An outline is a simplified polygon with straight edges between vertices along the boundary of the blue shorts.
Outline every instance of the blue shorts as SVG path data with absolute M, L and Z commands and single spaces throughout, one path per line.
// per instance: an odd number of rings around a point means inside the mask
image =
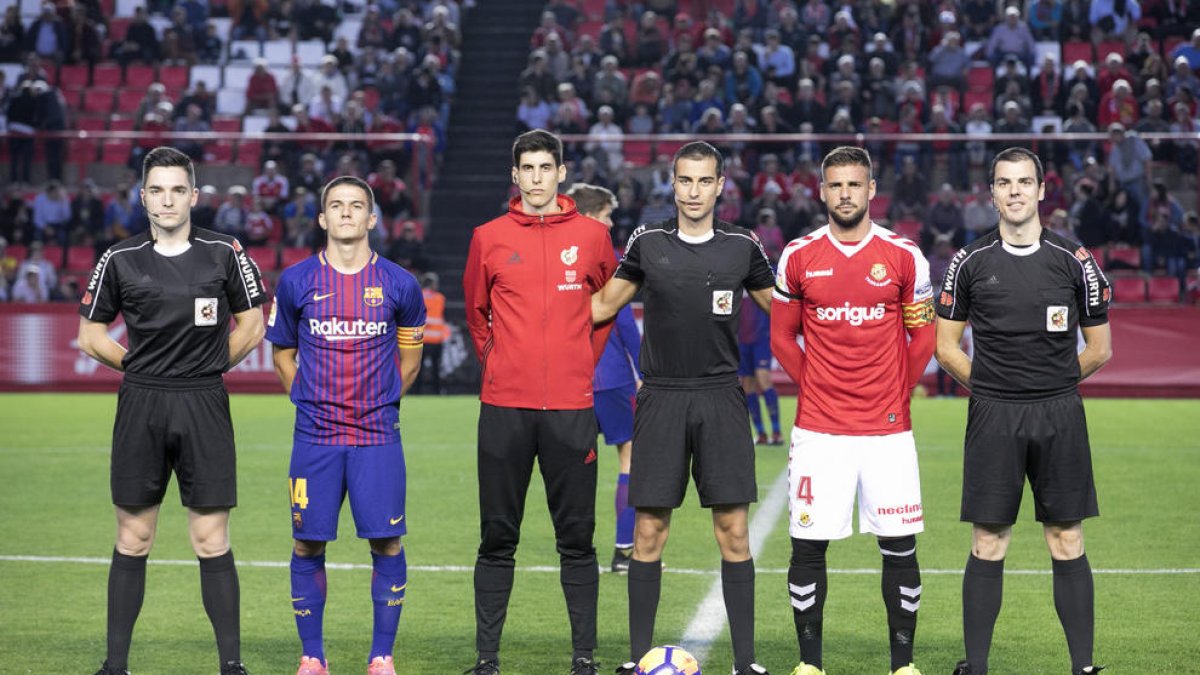
M 739 343 L 739 360 L 738 375 L 742 377 L 755 375 L 756 370 L 770 370 L 772 363 L 772 355 L 770 345 L 770 333 L 763 333 L 753 343 Z
M 636 397 L 636 385 L 631 384 L 620 388 L 597 391 L 594 396 L 594 407 L 599 427 L 604 436 L 606 444 L 619 445 L 633 439 L 634 401 Z
M 402 444 L 398 441 L 390 444 L 370 446 L 316 445 L 294 441 L 289 471 L 293 537 L 300 540 L 332 541 L 337 538 L 338 519 L 343 502 L 348 493 L 358 537 L 366 539 L 399 537 L 406 533 L 405 507 L 406 487 L 406 472 Z

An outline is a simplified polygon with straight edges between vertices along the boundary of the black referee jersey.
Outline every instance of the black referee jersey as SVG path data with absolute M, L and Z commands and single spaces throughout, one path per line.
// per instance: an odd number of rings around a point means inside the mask
M 228 334 L 231 315 L 263 304 L 267 294 L 258 267 L 235 238 L 192 226 L 189 249 L 175 256 L 165 256 L 155 251 L 149 231 L 113 245 L 98 261 L 80 305 L 79 314 L 92 321 L 110 324 L 120 313 L 125 320 L 129 349 L 122 362 L 125 372 L 164 378 L 196 378 L 222 374 L 229 366 Z
M 1111 285 L 1093 256 L 1084 247 L 1044 229 L 1038 242 L 1028 247 L 1015 247 L 1003 242 L 997 229 L 960 250 L 949 264 L 937 302 L 938 316 L 953 320 L 971 322 L 974 347 L 970 387 L 973 396 L 1014 400 L 1031 400 L 1049 398 L 1076 391 L 1080 375 L 1077 353 L 1077 328 L 1106 324 Z
M 644 334 L 639 363 L 647 378 L 687 379 L 736 374 L 739 360 L 737 333 L 743 290 L 760 290 L 775 285 L 771 265 L 757 237 L 749 230 L 719 221 L 715 223 L 711 236 L 702 241 L 690 242 L 680 238 L 676 219 L 643 225 L 633 232 L 615 276 L 641 285 L 644 305 Z

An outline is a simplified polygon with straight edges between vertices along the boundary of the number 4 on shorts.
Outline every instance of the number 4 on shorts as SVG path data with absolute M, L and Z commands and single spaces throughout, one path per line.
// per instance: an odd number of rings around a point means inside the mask
M 291 499 L 292 504 L 301 509 L 306 509 L 308 504 L 307 489 L 307 478 L 299 478 L 293 479 L 289 478 L 289 483 Z
M 803 502 L 807 505 L 811 505 L 813 501 L 811 480 L 811 476 L 799 476 L 798 485 L 796 495 L 796 499 Z

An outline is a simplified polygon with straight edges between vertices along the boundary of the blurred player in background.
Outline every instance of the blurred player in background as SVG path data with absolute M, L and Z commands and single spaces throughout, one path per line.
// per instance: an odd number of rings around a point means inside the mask
M 611 333 L 596 368 L 594 387 L 597 422 L 607 443 L 617 448 L 619 469 L 615 498 L 615 548 L 610 569 L 617 573 L 627 573 L 632 552 L 635 511 L 628 503 L 628 489 L 634 418 L 634 398 L 641 385 L 639 365 L 641 334 L 630 306 L 626 305 L 618 313 Z M 575 200 L 579 213 L 602 222 L 611 230 L 613 224 L 611 215 L 618 203 L 612 192 L 602 187 L 576 183 L 568 190 L 567 195 Z
M 739 361 L 738 372 L 746 399 L 750 417 L 756 433 L 756 444 L 782 445 L 781 427 L 778 396 L 771 377 L 772 354 L 770 343 L 770 317 L 751 303 L 743 309 L 738 328 Z M 760 405 L 760 395 L 762 404 L 766 407 L 771 425 L 772 433 L 768 439 Z
M 229 538 L 228 518 L 237 498 L 234 436 L 223 375 L 258 346 L 264 333 L 261 306 L 267 296 L 257 267 L 234 238 L 191 226 L 191 210 L 199 198 L 191 158 L 174 148 L 158 147 L 145 154 L 140 195 L 151 229 L 113 246 L 99 260 L 80 305 L 79 347 L 98 362 L 125 373 L 118 397 L 111 458 L 111 490 L 117 518 L 117 535 L 108 582 L 107 659 L 96 675 L 126 674 L 131 637 L 143 601 L 147 559 L 155 539 L 159 509 L 173 470 L 177 478 L 182 504 L 187 507 L 191 544 L 199 560 L 202 601 L 215 633 L 222 675 L 244 675 L 240 652 L 240 589 Z M 129 351 L 110 337 L 108 327 L 119 314 L 125 319 Z M 229 331 L 231 316 L 237 327 Z
M 560 578 L 573 634 L 572 675 L 595 675 L 596 618 L 599 574 L 593 543 L 597 465 L 597 427 L 593 405 L 594 368 L 609 331 L 592 329 L 590 297 L 606 282 L 616 264 L 609 233 L 601 223 L 578 214 L 574 200 L 556 191 L 566 175 L 561 141 L 551 133 L 537 129 L 520 135 L 514 143 L 511 179 L 521 193 L 510 201 L 507 213 L 473 230 L 463 282 L 468 326 L 483 369 L 477 455 L 481 536 L 474 576 L 477 660 L 468 673 L 494 675 L 500 672 L 499 647 L 509 601 L 525 500 L 535 460 L 542 474 L 560 559 Z
M 754 564 L 749 544 L 748 504 L 757 500 L 754 449 L 744 396 L 737 377 L 738 352 L 736 334 L 745 289 L 761 308 L 769 309 L 773 270 L 756 237 L 748 230 L 716 220 L 714 210 L 724 185 L 724 159 L 718 149 L 702 141 L 680 147 L 673 161 L 673 189 L 678 213 L 672 218 L 636 228 L 613 279 L 593 299 L 593 318 L 600 323 L 609 320 L 642 289 L 644 300 L 645 352 L 641 363 L 645 378 L 637 399 L 629 501 L 636 507 L 635 546 L 629 570 L 630 662 L 619 667 L 618 673 L 632 674 L 637 660 L 650 649 L 662 582 L 662 554 L 668 538 L 672 511 L 682 504 L 691 470 L 702 506 L 711 508 L 714 533 L 722 556 L 721 577 L 734 654 L 734 675 L 764 674 L 767 670 L 754 662 Z
M 1004 561 L 1020 505 L 1026 475 L 1031 486 L 1037 520 L 1041 523 L 1052 560 L 1054 601 L 1066 638 L 1074 674 L 1096 673 L 1103 667 L 1093 665 L 1094 593 L 1091 568 L 1084 549 L 1081 520 L 1099 515 L 1086 421 L 1078 384 L 1111 359 L 1111 335 L 1108 323 L 1109 282 L 1090 253 L 1076 243 L 1042 228 L 1037 208 L 1045 193 L 1043 168 L 1037 155 L 1021 147 L 1003 150 L 994 157 L 990 173 L 993 203 L 999 212 L 999 228 L 959 251 L 949 264 L 938 299 L 937 355 L 942 367 L 971 392 L 965 436 L 961 520 L 973 523 L 972 545 L 963 580 L 963 625 L 966 659 L 957 665 L 956 675 L 985 675 L 994 627 L 1001 606 Z M 970 358 L 960 347 L 967 321 L 973 329 L 974 355 Z M 1085 347 L 1078 352 L 1077 334 L 1081 332 Z
M 822 634 L 823 610 L 827 589 L 826 554 L 829 540 L 850 537 L 856 496 L 860 531 L 875 533 L 882 558 L 882 594 L 886 610 L 893 675 L 920 675 L 912 664 L 914 638 L 922 590 L 915 535 L 923 530 L 923 514 L 916 449 L 911 428 L 910 395 L 933 354 L 935 333 L 929 265 L 916 244 L 870 222 L 869 203 L 876 192 L 870 157 L 862 148 L 842 147 L 831 150 L 822 163 L 821 193 L 831 224 L 787 244 L 781 257 L 771 317 L 771 345 L 780 363 L 799 388 L 798 407 L 789 458 L 790 530 L 793 551 L 787 579 L 802 660 L 793 675 L 823 675 Z M 803 350 L 796 341 L 799 334 L 804 336 Z
M 322 191 L 318 224 L 328 234 L 326 249 L 282 272 L 268 324 L 267 337 L 272 344 L 275 371 L 297 410 L 289 476 L 294 547 L 291 562 L 291 599 L 303 651 L 297 675 L 328 675 L 323 642 L 323 621 L 327 592 L 325 553 L 327 542 L 336 539 L 339 513 L 348 494 L 358 537 L 369 540 L 373 570 L 370 593 L 374 608 L 372 642 L 367 661 L 369 675 L 394 675 L 393 649 L 407 584 L 407 564 L 401 538 L 405 533 L 406 470 L 398 420 L 400 399 L 417 378 L 421 363 L 425 305 L 419 284 L 409 272 L 370 250 L 368 234 L 377 224 L 372 191 L 364 181 L 346 175 L 332 180 Z

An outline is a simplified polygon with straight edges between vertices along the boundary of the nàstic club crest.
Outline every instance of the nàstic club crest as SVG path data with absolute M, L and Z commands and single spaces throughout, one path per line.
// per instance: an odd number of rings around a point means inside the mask
M 871 278 L 876 281 L 880 282 L 887 278 L 887 269 L 885 263 L 877 263 L 873 264 L 869 273 Z
M 572 246 L 560 252 L 560 260 L 566 265 L 574 265 L 578 260 L 578 246 Z

